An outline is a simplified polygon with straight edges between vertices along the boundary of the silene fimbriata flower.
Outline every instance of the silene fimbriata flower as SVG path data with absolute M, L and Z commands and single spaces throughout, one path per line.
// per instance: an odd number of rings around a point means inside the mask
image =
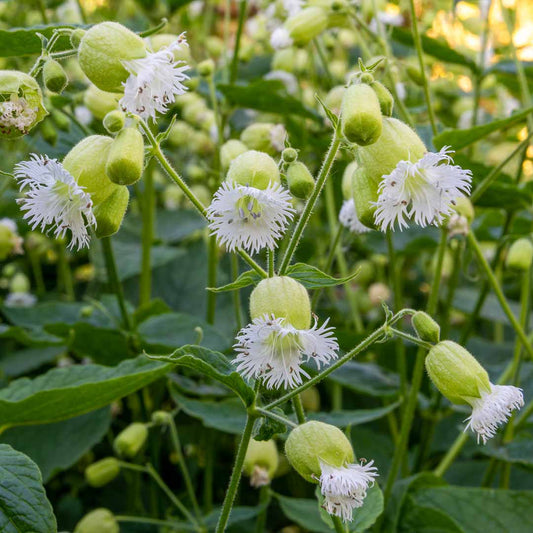
M 358 234 L 365 233 L 371 231 L 371 229 L 363 225 L 358 218 L 355 206 L 355 203 L 353 199 L 349 199 L 344 201 L 339 214 L 339 221 L 342 225 L 353 233 Z
M 452 213 L 455 200 L 459 197 L 469 194 L 471 186 L 471 172 L 453 164 L 449 147 L 443 147 L 438 153 L 428 152 L 419 160 L 413 163 L 409 161 L 400 161 L 396 167 L 390 174 L 383 176 L 379 189 L 379 196 L 376 204 L 375 221 L 382 231 L 394 228 L 396 222 L 400 230 L 409 226 L 405 218 L 413 218 L 417 225 L 424 227 L 430 224 L 438 225 L 443 222 L 444 217 Z
M 7 134 L 11 133 L 12 129 L 14 128 L 18 130 L 23 134 L 27 134 L 35 120 L 37 115 L 37 110 L 30 107 L 24 98 L 13 97 L 9 100 L 0 102 L 0 133 Z
M 365 464 L 347 464 L 341 467 L 334 467 L 320 460 L 321 473 L 319 481 L 321 492 L 324 497 L 324 502 L 323 507 L 328 513 L 341 518 L 345 521 L 352 521 L 353 510 L 363 505 L 366 494 L 368 488 L 373 486 L 375 479 L 378 475 L 377 468 L 373 466 L 373 460 Z
M 173 44 L 154 53 L 148 53 L 146 57 L 140 59 L 126 60 L 122 62 L 124 66 L 130 75 L 124 84 L 124 95 L 119 102 L 123 110 L 133 113 L 144 119 L 151 118 L 155 120 L 157 112 L 165 113 L 169 105 L 173 103 L 176 97 L 185 93 L 187 89 L 183 82 L 189 78 L 185 72 L 190 67 L 183 61 L 176 61 L 174 57 L 174 49 L 184 46 L 188 46 L 185 38 L 185 34 L 181 34 Z
M 465 431 L 470 429 L 477 434 L 477 441 L 482 440 L 484 444 L 495 435 L 498 427 L 509 419 L 513 410 L 520 409 L 524 404 L 522 389 L 512 386 L 494 385 L 491 383 L 490 391 L 480 391 L 481 398 L 465 398 L 472 406 L 472 415 L 465 420 L 468 421 Z
M 55 227 L 54 233 L 55 237 L 64 237 L 68 229 L 71 233 L 71 240 L 68 248 L 81 248 L 88 245 L 90 240 L 88 228 L 97 226 L 92 208 L 93 204 L 90 196 L 83 187 L 79 186 L 74 178 L 57 160 L 35 154 L 31 154 L 29 161 L 24 161 L 17 164 L 14 169 L 14 176 L 20 187 L 20 191 L 24 193 L 24 197 L 18 200 L 21 206 L 21 210 L 25 212 L 24 217 L 34 230 L 37 226 L 44 232 L 47 226 Z
M 267 388 L 293 388 L 301 384 L 303 377 L 310 377 L 301 366 L 306 361 L 313 360 L 319 368 L 337 357 L 338 344 L 333 334 L 333 327 L 328 326 L 328 319 L 318 328 L 316 317 L 313 327 L 306 329 L 298 329 L 292 326 L 286 319 L 265 315 L 255 319 L 240 331 L 236 338 L 237 342 L 234 346 L 237 355 L 233 361 L 239 373 L 248 379 L 253 378 L 261 378 Z
M 227 180 L 221 186 L 216 192 L 206 214 L 210 222 L 209 227 L 213 234 L 217 235 L 217 240 L 231 252 L 241 248 L 250 252 L 255 253 L 264 248 L 272 249 L 276 248 L 276 240 L 282 236 L 287 226 L 294 216 L 290 193 L 278 183 L 272 183 L 264 190 L 246 186 Z

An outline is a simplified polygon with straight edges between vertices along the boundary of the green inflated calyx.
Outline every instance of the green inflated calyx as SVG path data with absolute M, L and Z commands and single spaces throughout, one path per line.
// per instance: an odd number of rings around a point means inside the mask
M 431 316 L 424 312 L 418 311 L 412 316 L 412 324 L 419 338 L 425 341 L 436 343 L 440 342 L 440 326 Z
M 335 426 L 317 421 L 311 421 L 300 425 L 291 431 L 285 445 L 285 453 L 290 464 L 303 478 L 312 483 L 316 483 L 321 474 L 320 461 L 334 467 L 341 467 L 354 461 L 354 453 L 350 442 L 344 433 Z
M 119 533 L 120 529 L 118 524 L 112 512 L 104 508 L 100 508 L 92 511 L 84 516 L 76 526 L 73 533 Z
M 309 197 L 315 186 L 315 182 L 313 177 L 305 164 L 297 161 L 289 165 L 286 171 L 286 177 L 290 192 L 297 198 L 305 199 Z
M 235 139 L 230 139 L 223 144 L 220 149 L 220 160 L 221 164 L 224 169 L 228 169 L 231 163 L 235 158 L 249 150 L 248 148 L 244 143 L 239 140 Z
M 49 59 L 45 61 L 43 68 L 43 81 L 46 88 L 50 91 L 56 93 L 61 93 L 66 87 L 68 83 L 68 78 L 63 68 L 60 63 L 52 59 Z
M 293 326 L 298 329 L 308 329 L 311 324 L 311 306 L 309 296 L 306 288 L 294 279 L 287 276 L 275 276 L 270 278 L 264 279 L 255 287 L 250 297 L 250 314 L 252 319 L 258 318 L 267 315 L 272 315 L 276 318 L 284 318 Z
M 118 434 L 113 443 L 113 447 L 115 451 L 120 457 L 131 458 L 135 457 L 139 452 L 143 446 L 148 436 L 148 430 L 145 424 L 137 422 L 131 424 Z
M 119 186 L 103 201 L 93 208 L 93 212 L 97 223 L 95 233 L 98 238 L 102 238 L 110 236 L 114 234 L 119 230 L 125 215 L 129 201 L 129 192 L 127 186 Z
M 517 270 L 526 271 L 530 269 L 533 259 L 533 245 L 530 239 L 526 238 L 520 238 L 513 243 L 509 249 L 506 259 L 506 267 Z
M 80 66 L 91 82 L 103 91 L 118 92 L 122 90 L 122 84 L 130 75 L 121 62 L 145 57 L 147 52 L 145 43 L 142 38 L 120 24 L 113 22 L 103 22 L 92 27 L 83 36 L 80 43 L 78 57 Z
M 303 9 L 294 15 L 288 18 L 284 25 L 290 36 L 296 45 L 305 45 L 325 30 L 328 24 L 328 17 L 326 11 L 319 7 L 315 6 L 311 6 Z
M 279 459 L 276 445 L 273 440 L 263 441 L 257 441 L 252 439 L 248 446 L 243 465 L 243 472 L 246 476 L 250 477 L 252 486 L 260 486 L 268 484 L 274 476 L 279 464 Z
M 470 399 L 481 397 L 481 393 L 491 390 L 488 373 L 474 357 L 463 347 L 452 341 L 442 341 L 430 350 L 425 361 L 426 369 L 429 376 L 439 391 L 454 404 L 468 404 Z
M 120 463 L 115 457 L 107 457 L 88 466 L 85 471 L 85 477 L 88 484 L 93 487 L 98 488 L 104 486 L 115 479 L 120 474 Z
M 236 157 L 231 163 L 227 174 L 226 179 L 245 186 L 250 186 L 259 189 L 266 189 L 272 183 L 280 183 L 280 175 L 278 167 L 275 161 L 266 153 L 253 150 L 249 150 Z
M 393 109 L 394 105 L 394 99 L 391 93 L 383 84 L 378 81 L 373 81 L 370 85 L 376 94 L 378 98 L 379 103 L 382 114 L 389 117 L 392 116 Z
M 142 135 L 135 127 L 126 127 L 120 131 L 110 147 L 106 165 L 106 172 L 112 182 L 121 185 L 132 185 L 141 178 L 144 166 L 144 144 Z
M 348 141 L 363 146 L 371 145 L 378 140 L 382 132 L 382 115 L 378 98 L 375 91 L 368 85 L 363 83 L 357 83 L 347 88 L 343 95 L 340 114 L 342 126 L 342 133 Z

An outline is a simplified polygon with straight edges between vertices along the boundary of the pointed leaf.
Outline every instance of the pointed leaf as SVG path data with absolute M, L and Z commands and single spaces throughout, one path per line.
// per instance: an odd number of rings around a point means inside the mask
M 256 283 L 262 279 L 261 276 L 254 271 L 250 270 L 240 274 L 234 281 L 230 283 L 220 287 L 214 288 L 208 288 L 209 291 L 216 293 L 235 290 L 243 288 Z
M 297 263 L 287 268 L 287 275 L 300 282 L 308 289 L 314 289 L 337 286 L 348 282 L 355 278 L 360 270 L 358 270 L 346 277 L 342 278 L 335 278 L 321 271 L 317 268 L 303 263 Z

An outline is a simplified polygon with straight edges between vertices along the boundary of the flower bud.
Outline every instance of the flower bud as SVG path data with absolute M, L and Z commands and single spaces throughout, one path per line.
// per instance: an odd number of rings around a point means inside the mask
M 345 90 L 343 97 L 341 107 L 342 132 L 348 141 L 364 146 L 375 143 L 380 137 L 382 130 L 382 118 L 379 101 L 376 94 L 369 85 L 360 83 L 352 85 Z
M 73 48 L 78 48 L 80 44 L 82 39 L 86 32 L 87 31 L 81 28 L 78 28 L 73 31 L 70 35 L 70 42 Z
M 309 296 L 306 288 L 296 280 L 287 276 L 277 276 L 265 279 L 258 284 L 252 292 L 250 298 L 250 313 L 252 320 L 267 315 L 273 315 L 277 318 L 284 318 L 293 326 L 298 329 L 308 329 L 311 324 L 311 306 Z
M 254 187 L 258 189 L 266 189 L 270 183 L 280 183 L 280 175 L 278 167 L 275 161 L 268 154 L 253 150 L 249 150 L 236 157 L 231 163 L 226 178 L 235 182 L 241 185 Z
M 463 347 L 453 341 L 442 341 L 430 350 L 425 361 L 426 369 L 431 379 L 440 392 L 454 404 L 468 404 L 468 398 L 479 398 L 484 391 L 490 391 L 491 387 L 488 374 L 476 359 Z
M 85 476 L 86 480 L 90 486 L 97 488 L 104 486 L 116 478 L 120 472 L 120 465 L 117 459 L 113 457 L 107 457 L 88 466 L 85 471 Z
M 219 37 L 215 35 L 211 35 L 205 40 L 205 44 L 208 54 L 214 58 L 219 58 L 225 50 L 225 45 L 223 40 Z
M 301 400 L 305 411 L 315 412 L 319 412 L 321 403 L 320 399 L 320 395 L 316 387 L 309 387 L 300 393 Z
M 525 271 L 530 269 L 533 259 L 533 245 L 529 238 L 520 238 L 513 243 L 509 249 L 506 259 L 506 264 L 507 268 Z
M 95 233 L 98 238 L 106 237 L 114 234 L 119 230 L 125 215 L 129 201 L 129 192 L 127 186 L 117 186 L 117 188 L 104 200 L 94 207 L 93 212 L 96 219 L 97 225 L 95 229 Z
M 315 186 L 315 182 L 313 177 L 305 164 L 297 161 L 289 165 L 286 172 L 287 181 L 291 194 L 298 198 L 305 199 L 309 197 Z
M 167 411 L 159 410 L 154 412 L 153 411 L 151 418 L 152 422 L 156 425 L 167 425 L 172 419 L 172 414 Z
M 227 170 L 234 159 L 244 152 L 248 151 L 248 147 L 242 142 L 236 139 L 232 139 L 227 141 L 221 146 L 220 151 L 220 158 L 221 164 L 223 169 Z
M 64 90 L 68 83 L 68 79 L 66 74 L 60 63 L 52 59 L 47 59 L 44 64 L 43 69 L 43 81 L 46 88 L 52 92 L 56 93 L 60 93 Z
M 418 311 L 412 316 L 412 324 L 419 338 L 425 341 L 436 343 L 440 342 L 440 326 L 431 316 L 424 312 Z
M 111 181 L 119 185 L 132 185 L 141 178 L 144 166 L 144 144 L 142 135 L 135 127 L 128 127 L 121 130 L 113 142 L 110 149 L 106 165 L 106 171 Z
M 282 153 L 281 155 L 282 159 L 285 163 L 291 163 L 297 160 L 298 156 L 298 152 L 295 149 L 291 148 L 285 148 Z
M 131 424 L 118 434 L 115 439 L 113 445 L 114 451 L 121 457 L 132 458 L 136 456 L 143 446 L 148 436 L 148 430 L 145 424 L 136 422 Z
M 95 117 L 100 120 L 103 120 L 106 114 L 114 110 L 118 109 L 118 103 L 122 95 L 118 93 L 112 93 L 100 90 L 95 85 L 91 85 L 85 92 L 84 97 L 84 104 Z
M 356 278 L 358 285 L 366 286 L 374 280 L 376 276 L 376 265 L 371 261 L 367 259 L 363 259 L 354 264 L 354 268 L 358 273 Z
M 117 109 L 107 113 L 103 120 L 103 125 L 107 132 L 111 134 L 116 133 L 123 129 L 125 122 L 126 117 L 124 113 Z
M 284 126 L 280 124 L 264 123 L 254 123 L 244 129 L 239 139 L 250 149 L 268 153 L 270 155 L 274 155 L 283 150 L 286 133 Z
M 320 460 L 334 467 L 340 467 L 354 461 L 354 454 L 351 444 L 343 432 L 335 426 L 316 421 L 311 421 L 300 425 L 291 431 L 285 445 L 285 453 L 292 467 L 306 480 L 316 484 L 321 474 Z
M 328 17 L 326 11 L 319 7 L 312 6 L 303 9 L 294 15 L 288 18 L 284 25 L 294 43 L 298 45 L 305 45 L 325 30 L 328 24 Z
M 263 441 L 252 440 L 250 440 L 243 464 L 243 471 L 246 476 L 250 477 L 250 484 L 254 487 L 259 487 L 269 484 L 275 473 L 278 467 L 279 463 L 278 453 L 276 445 L 273 440 Z
M 78 56 L 80 66 L 91 82 L 103 91 L 118 92 L 122 90 L 122 84 L 129 77 L 129 73 L 123 65 L 122 61 L 142 58 L 146 56 L 146 46 L 142 38 L 120 24 L 107 21 L 93 26 L 86 32 L 81 41 Z
M 14 274 L 9 283 L 9 288 L 10 292 L 17 293 L 25 293 L 29 292 L 31 287 L 30 282 L 28 278 L 25 274 L 19 272 L 19 273 Z
M 76 526 L 73 533 L 120 533 L 120 528 L 112 512 L 104 508 L 100 508 L 92 511 L 84 516 Z
M 0 70 L 0 138 L 16 138 L 26 134 L 48 114 L 43 104 L 43 99 L 41 90 L 34 78 L 22 72 L 10 70 Z
M 207 78 L 212 76 L 215 70 L 215 64 L 213 60 L 212 59 L 208 59 L 201 62 L 197 65 L 197 70 L 198 74 L 202 77 Z
M 388 117 L 392 116 L 393 109 L 394 105 L 394 100 L 392 95 L 388 89 L 384 85 L 378 81 L 373 81 L 370 85 L 376 94 L 379 102 L 381 111 L 383 115 Z

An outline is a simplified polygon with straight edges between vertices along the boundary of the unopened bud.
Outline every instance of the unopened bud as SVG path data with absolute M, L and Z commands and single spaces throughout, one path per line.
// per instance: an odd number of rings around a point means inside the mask
M 358 167 L 358 163 L 355 161 L 351 161 L 346 167 L 343 174 L 342 181 L 342 187 L 343 199 L 347 200 L 351 199 L 353 195 L 352 188 L 352 182 L 354 173 Z
M 119 533 L 120 529 L 118 524 L 112 512 L 104 508 L 100 508 L 92 511 L 84 516 L 76 526 L 73 533 Z
M 520 238 L 513 243 L 509 249 L 506 260 L 506 266 L 509 268 L 524 271 L 526 271 L 530 269 L 533 259 L 533 245 L 530 239 L 526 238 Z
M 114 234 L 119 230 L 125 215 L 129 201 L 129 192 L 127 186 L 117 186 L 117 188 L 104 200 L 94 207 L 93 212 L 97 223 L 95 233 L 98 238 L 108 237 Z
M 118 460 L 112 457 L 108 457 L 92 464 L 87 467 L 85 471 L 85 477 L 89 485 L 96 488 L 104 486 L 116 478 L 120 472 L 120 465 Z
M 64 90 L 68 83 L 68 78 L 63 68 L 60 63 L 52 59 L 49 59 L 45 61 L 43 68 L 43 81 L 46 88 L 52 92 L 56 93 L 60 93 Z
M 297 160 L 298 156 L 298 152 L 295 149 L 291 148 L 285 148 L 282 153 L 281 155 L 282 159 L 285 163 L 291 163 Z
M 135 127 L 128 127 L 121 130 L 113 142 L 110 149 L 106 165 L 106 171 L 111 181 L 119 185 L 132 185 L 141 178 L 144 166 L 144 144 L 142 135 Z
M 113 93 L 100 90 L 95 85 L 91 85 L 85 92 L 84 97 L 84 104 L 95 117 L 100 120 L 103 120 L 107 113 L 118 108 L 118 103 L 121 97 L 120 93 Z
M 207 78 L 212 76 L 215 70 L 215 64 L 213 60 L 212 59 L 208 59 L 201 62 L 197 65 L 197 70 L 198 74 L 202 77 Z
M 285 28 L 296 45 L 305 45 L 325 30 L 328 24 L 328 17 L 326 11 L 319 7 L 311 6 L 303 9 L 294 15 L 288 18 L 285 24 Z
M 418 311 L 412 316 L 412 324 L 419 338 L 425 341 L 436 343 L 440 342 L 440 326 L 431 316 L 424 312 Z
M 109 134 L 113 134 L 118 132 L 123 129 L 125 122 L 126 117 L 124 113 L 117 109 L 107 113 L 103 120 L 103 125 Z
M 266 153 L 253 150 L 249 150 L 236 157 L 231 163 L 227 175 L 227 179 L 235 182 L 241 185 L 254 187 L 258 189 L 266 189 L 270 183 L 280 183 L 280 175 L 278 167 L 275 161 Z
M 384 116 L 392 116 L 393 109 L 394 105 L 394 99 L 391 93 L 383 84 L 378 81 L 373 81 L 370 85 L 376 94 L 379 102 L 381 111 Z
M 297 161 L 289 165 L 286 172 L 287 181 L 291 194 L 298 198 L 305 199 L 309 197 L 315 186 L 315 182 L 313 177 L 305 164 Z
M 298 329 L 308 329 L 311 324 L 311 306 L 309 296 L 306 288 L 299 282 L 287 276 L 276 276 L 261 280 L 252 292 L 250 298 L 250 314 L 252 319 L 258 318 L 267 315 L 273 315 L 277 318 L 284 318 L 293 326 Z
M 156 425 L 167 425 L 172 419 L 172 414 L 167 411 L 159 410 L 154 412 L 153 411 L 151 418 L 152 422 Z
M 278 453 L 276 445 L 273 440 L 263 441 L 257 441 L 252 439 L 248 446 L 243 465 L 243 471 L 246 476 L 250 477 L 250 484 L 254 487 L 259 487 L 269 484 L 275 473 L 278 467 L 279 463 Z
M 254 123 L 244 129 L 239 139 L 250 149 L 268 153 L 270 155 L 275 155 L 283 150 L 286 133 L 284 126 L 280 124 L 264 123 Z
M 121 457 L 132 458 L 136 456 L 143 446 L 148 436 L 148 430 L 145 424 L 141 423 L 133 423 L 118 434 L 114 441 L 113 446 L 116 453 Z
M 28 278 L 25 274 L 19 272 L 19 273 L 14 274 L 9 283 L 9 288 L 10 292 L 17 293 L 25 293 L 29 292 L 31 287 L 30 282 Z
M 244 143 L 236 139 L 232 139 L 227 141 L 221 146 L 220 151 L 220 161 L 223 169 L 228 169 L 232 161 L 241 154 L 248 151 L 248 147 Z

